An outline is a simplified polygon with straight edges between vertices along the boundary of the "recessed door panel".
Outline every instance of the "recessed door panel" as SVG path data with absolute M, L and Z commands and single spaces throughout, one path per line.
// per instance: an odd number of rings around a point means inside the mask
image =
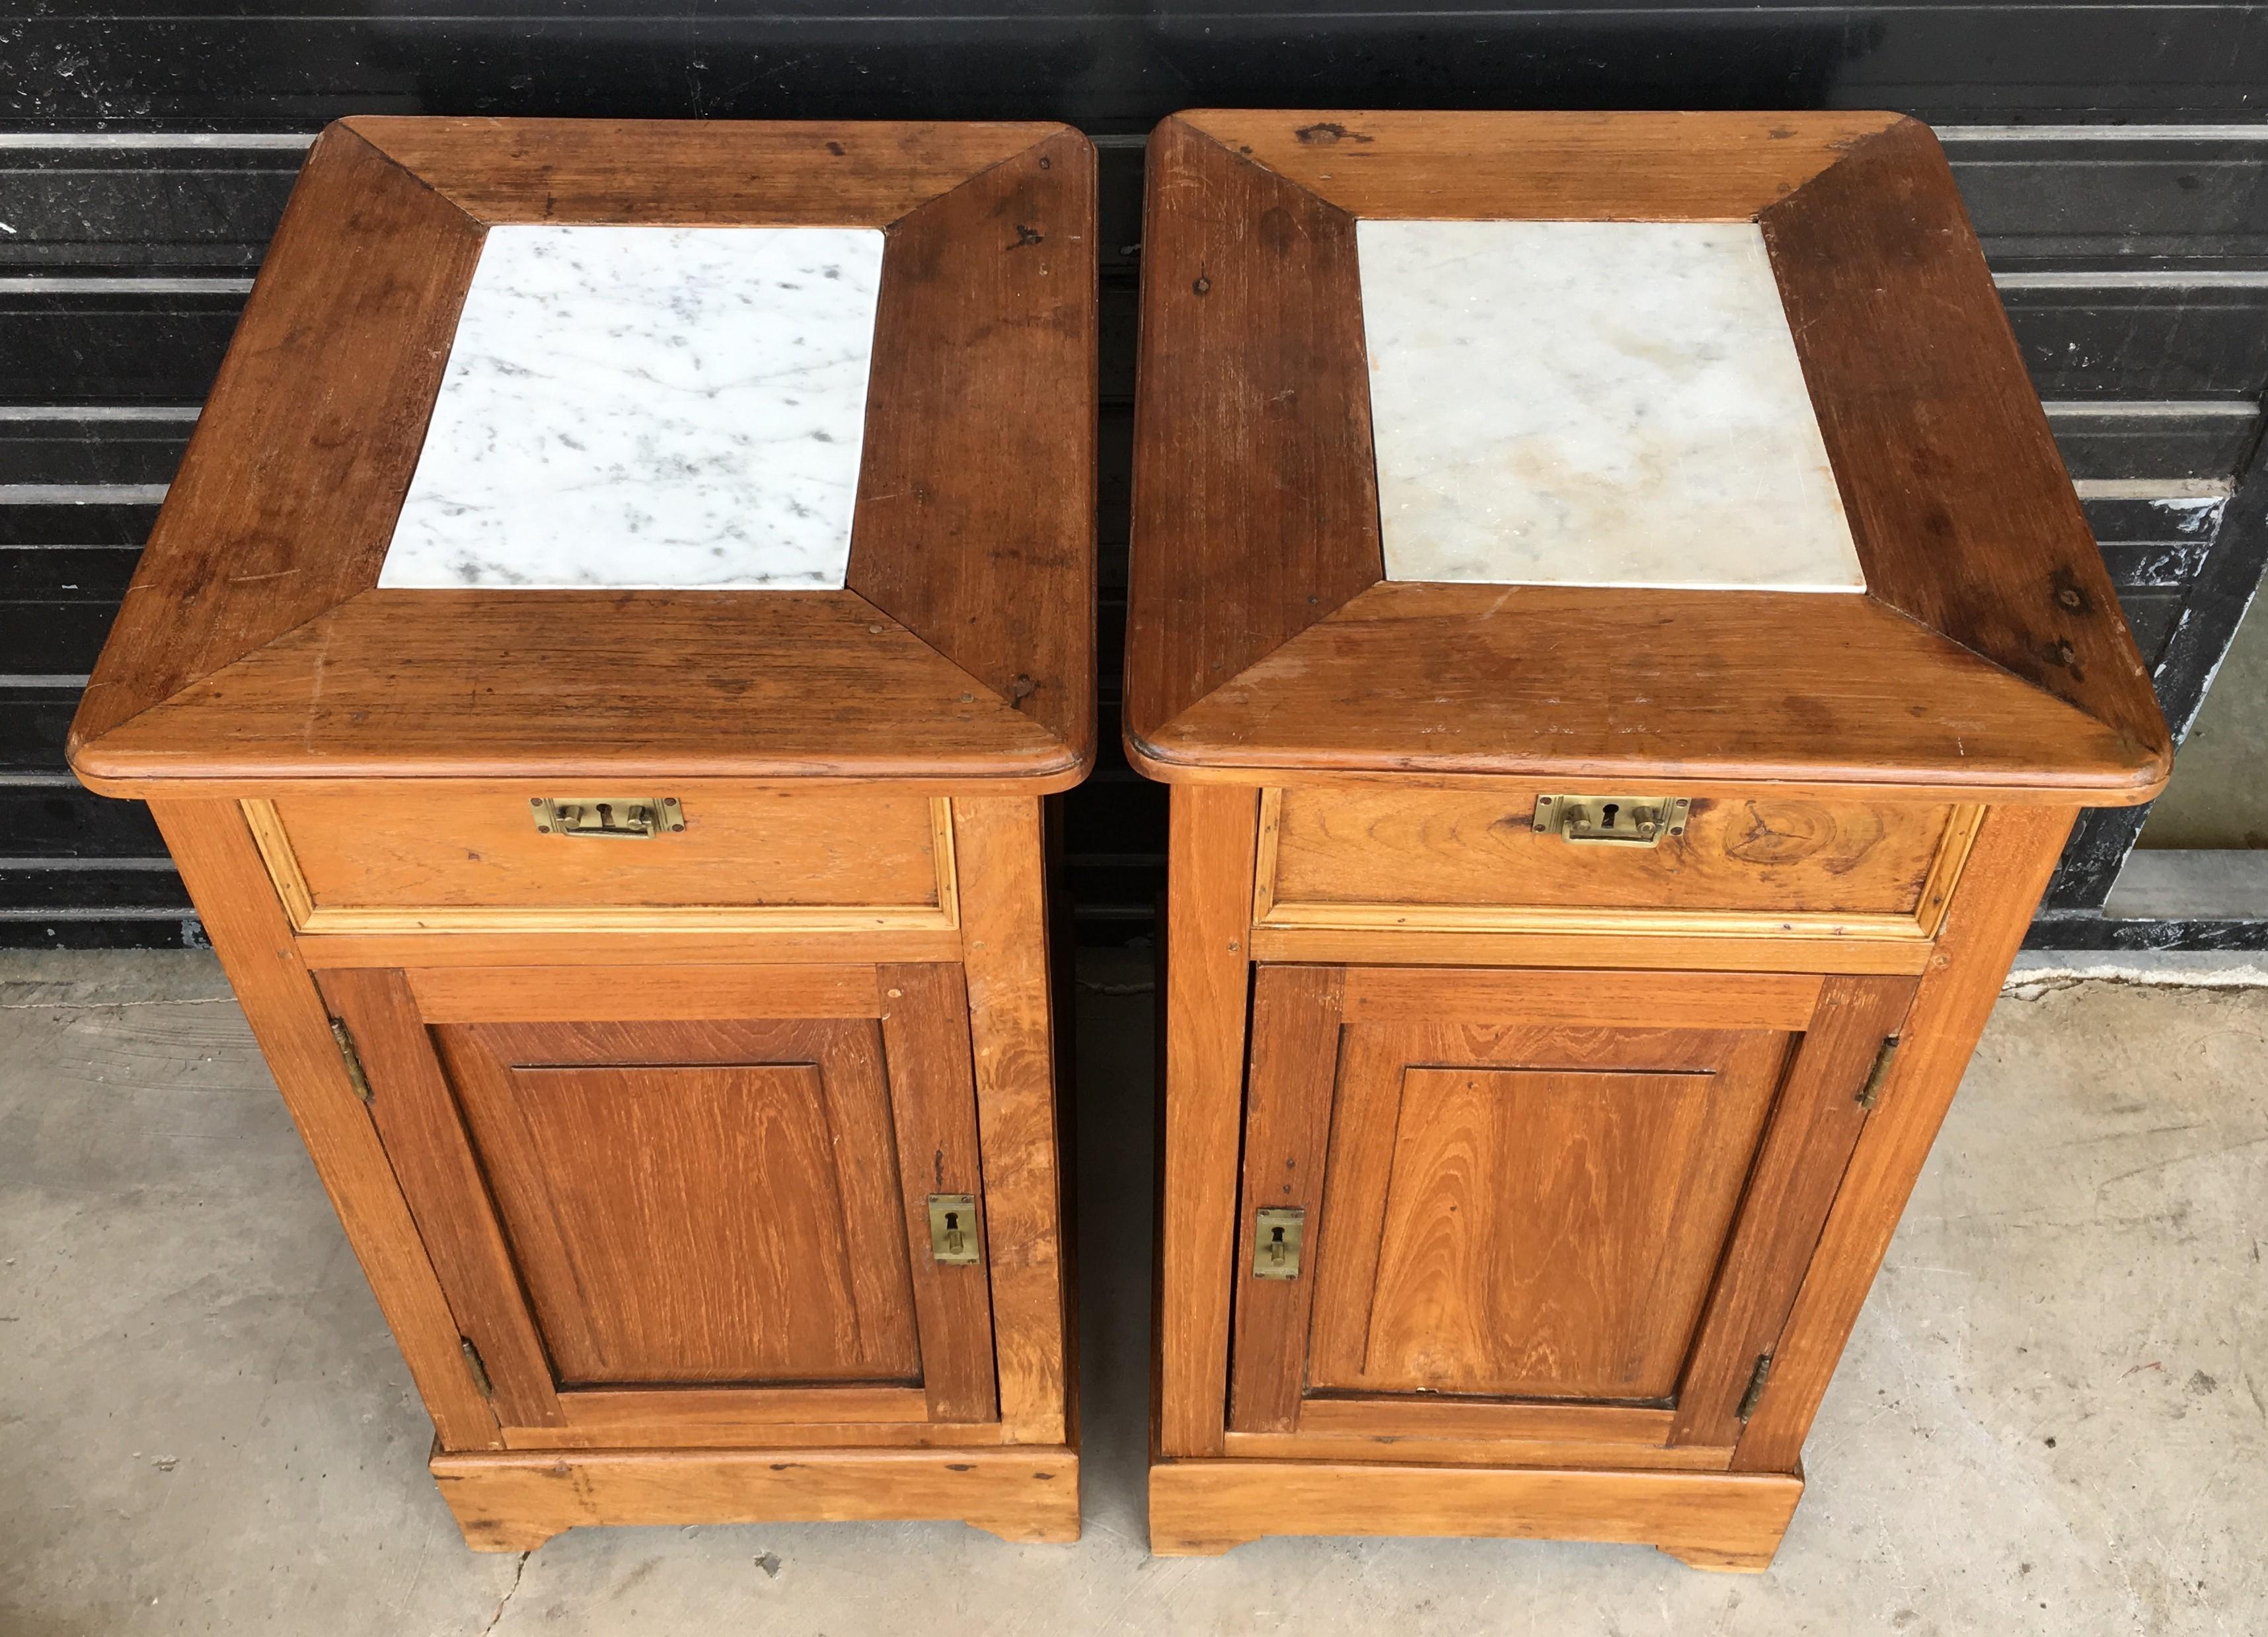
M 1229 1422 L 1237 1433 L 1298 1434 L 1315 1405 L 1314 1430 L 1390 1439 L 1420 1434 L 1454 1406 L 1465 1434 L 1534 1441 L 1575 1435 L 1622 1442 L 1727 1442 L 1735 1405 L 1675 1415 L 1689 1383 L 1736 1397 L 1749 1365 L 1732 1359 L 1785 1313 L 1862 1111 L 1852 1094 L 1911 989 L 1907 981 L 1683 973 L 1453 972 L 1263 966 L 1256 978 Z M 1254 1273 L 1257 1211 L 1300 1213 L 1301 1265 L 1295 1279 Z
M 576 1043 L 539 1026 L 441 1030 L 444 1055 L 548 1352 L 563 1386 L 820 1381 L 917 1382 L 921 1364 L 878 1028 L 867 1019 L 739 1027 L 741 1061 L 711 1064 L 556 1064 Z
M 1651 1074 L 1411 1066 L 1403 1073 L 1378 1262 L 1359 1358 L 1319 1361 L 1315 1385 L 1361 1390 L 1652 1399 L 1670 1394 L 1729 1217 L 1762 1104 L 1751 1087 L 1726 1087 L 1716 1073 Z
M 957 966 L 747 969 L 747 983 L 682 991 L 764 996 L 803 1016 L 691 1018 L 666 967 L 582 973 L 575 993 L 600 1013 L 594 1021 L 557 1021 L 541 970 L 494 969 L 463 974 L 341 970 L 320 981 L 368 1074 L 372 1116 L 467 1343 L 468 1363 L 494 1397 L 508 1441 L 541 1446 L 669 1444 L 697 1427 L 704 1442 L 764 1442 L 784 1423 L 983 1422 L 998 1419 L 983 1198 L 963 981 Z M 931 1195 L 967 1196 L 964 1255 L 941 1261 L 931 1249 Z

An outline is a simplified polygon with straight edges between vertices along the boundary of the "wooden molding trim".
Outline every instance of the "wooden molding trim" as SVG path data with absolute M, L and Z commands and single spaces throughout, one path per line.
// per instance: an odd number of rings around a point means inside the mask
M 580 928 L 534 939 L 521 933 L 335 933 L 295 940 L 300 961 L 313 970 L 376 967 L 460 969 L 499 965 L 528 968 L 571 967 L 584 963 L 621 966 L 750 964 L 785 967 L 810 964 L 959 962 L 962 950 L 959 931 L 926 928 L 816 933 L 770 929 L 752 933 L 713 933 L 697 929 L 623 933 Z
M 1933 945 L 1923 940 L 1808 940 L 1800 944 L 1750 936 L 1675 936 L 1664 934 L 1555 931 L 1548 933 L 1260 927 L 1249 935 L 1254 960 L 1353 965 L 1501 968 L 1624 968 L 1636 970 L 1781 971 L 1794 964 L 1814 973 L 1911 975 L 1926 970 L 1933 961 Z
M 437 933 L 645 933 L 854 934 L 888 931 L 956 932 L 960 925 L 958 869 L 951 798 L 930 799 L 937 899 L 934 904 L 890 905 L 504 906 L 317 906 L 273 801 L 260 798 L 242 798 L 240 807 L 295 933 L 312 937 Z
M 720 1418 L 664 1419 L 659 1413 L 642 1421 L 626 1417 L 599 1428 L 578 1428 L 571 1419 L 563 1427 L 505 1428 L 503 1447 L 514 1450 L 665 1449 L 700 1450 L 791 1447 L 814 1449 L 952 1449 L 999 1447 L 1014 1443 L 1014 1436 L 998 1422 L 939 1422 L 921 1420 L 734 1421 Z
M 1257 864 L 1252 915 L 1255 932 L 1304 930 L 1617 937 L 1717 938 L 1848 941 L 1926 942 L 1937 935 L 1984 815 L 1981 804 L 1956 805 L 1924 882 L 1918 908 L 1909 914 L 1855 914 L 1804 911 L 1782 914 L 1697 910 L 1647 911 L 1535 905 L 1454 905 L 1381 903 L 1305 903 L 1279 900 L 1275 894 L 1283 788 L 1270 785 L 1261 792 Z
M 827 1451 L 794 1447 L 730 1452 L 652 1450 L 551 1451 L 482 1455 L 435 1451 L 428 1466 L 473 1549 L 526 1552 L 571 1527 L 610 1524 L 675 1524 L 796 1521 L 957 1520 L 1018 1542 L 1067 1542 L 1079 1538 L 1079 1455 L 1073 1447 Z
M 903 1423 L 926 1420 L 928 1411 L 924 1390 L 918 1385 L 864 1385 L 847 1383 L 818 1387 L 586 1390 L 561 1390 L 558 1398 L 562 1426 L 586 1435 L 603 1434 L 615 1448 L 634 1442 L 649 1425 L 665 1424 L 685 1428 L 776 1423 L 850 1422 Z M 507 1441 L 520 1428 L 506 1427 Z
M 1385 1434 L 1241 1432 L 1232 1428 L 1225 1438 L 1225 1453 L 1232 1459 L 1361 1464 L 1382 1463 L 1478 1467 L 1720 1471 L 1729 1469 L 1732 1449 L 1701 1445 L 1660 1446 L 1557 1437 L 1532 1440 L 1490 1435 L 1473 1437 L 1396 1433 Z
M 1300 1434 L 1389 1437 L 1398 1435 L 1502 1439 L 1521 1442 L 1565 1441 L 1648 1447 L 1667 1446 L 1675 1418 L 1674 1410 L 1646 1405 L 1549 1403 L 1451 1397 L 1317 1396 L 1305 1398 L 1299 1406 L 1298 1430 Z
M 520 1022 L 753 1019 L 879 1018 L 884 1014 L 875 966 L 865 964 L 753 965 L 688 965 L 671 970 L 666 985 L 638 982 L 637 970 L 603 965 L 526 966 L 485 964 L 464 967 L 411 968 L 404 971 L 421 1016 L 429 1023 Z

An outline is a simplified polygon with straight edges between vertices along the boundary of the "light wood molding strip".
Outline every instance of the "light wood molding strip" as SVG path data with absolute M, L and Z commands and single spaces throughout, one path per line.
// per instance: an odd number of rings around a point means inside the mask
M 761 1388 L 743 1387 L 571 1390 L 558 1396 L 563 1426 L 585 1432 L 620 1431 L 658 1423 L 711 1428 L 734 1424 L 875 1422 L 904 1424 L 927 1419 L 926 1395 L 919 1386 L 838 1386 Z
M 313 913 L 311 894 L 273 802 L 261 799 L 245 799 L 239 804 L 294 931 L 304 932 Z
M 405 972 L 422 1016 L 430 1023 L 699 1021 L 709 1019 L 876 1018 L 883 1013 L 873 965 L 687 965 L 673 969 L 664 984 L 639 982 L 636 971 L 606 966 L 499 966 L 412 968 Z
M 952 799 L 934 796 L 930 801 L 937 896 L 935 911 L 938 920 L 928 924 L 957 930 L 960 924 L 957 859 Z
M 1345 973 L 1342 1015 L 1348 1025 L 1423 1018 L 1432 1022 L 1470 1022 L 1537 1028 L 1555 1027 L 1800 1031 L 1809 1025 L 1823 980 L 1811 973 L 1646 973 L 1614 970 L 1554 970 L 1350 967 Z
M 1381 1397 L 1317 1396 L 1302 1400 L 1297 1426 L 1300 1435 L 1476 1437 L 1528 1442 L 1569 1441 L 1660 1448 L 1668 1444 L 1675 1418 L 1674 1410 L 1642 1405 L 1568 1404 L 1398 1396 Z
M 1230 1432 L 1226 1436 L 1226 1453 L 1231 1459 L 1526 1468 L 1721 1471 L 1728 1470 L 1732 1449 L 1700 1445 L 1658 1447 L 1624 1442 L 1557 1438 L 1530 1440 L 1494 1435 L 1467 1437 L 1404 1433 L 1383 1434 Z M 519 1434 L 508 1434 L 512 1447 L 522 1447 Z
M 1749 937 L 1680 937 L 1568 933 L 1498 933 L 1259 927 L 1250 934 L 1256 961 L 1384 965 L 1461 966 L 1481 968 L 1625 968 L 1635 970 L 1775 971 L 1795 968 L 1815 973 L 1913 975 L 1928 969 L 1933 946 L 1923 940 L 1815 940 L 1799 943 Z

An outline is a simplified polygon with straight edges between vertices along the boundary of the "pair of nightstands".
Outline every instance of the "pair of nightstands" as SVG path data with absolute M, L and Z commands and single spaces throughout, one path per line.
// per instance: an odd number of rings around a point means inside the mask
M 1535 1534 L 1648 1542 L 1719 1567 L 1766 1562 L 1800 1494 L 1802 1434 L 2076 807 L 2146 798 L 2166 763 L 2165 733 L 1933 142 L 1890 115 L 1201 114 L 1168 120 L 1151 143 L 1126 708 L 1129 755 L 1174 789 L 1163 965 L 1165 1141 L 1152 1544 L 1197 1552 L 1274 1532 Z M 1021 1540 L 1073 1537 L 1079 1515 L 1057 1066 L 1065 948 L 1049 938 L 1044 806 L 1094 759 L 1094 152 L 1062 128 L 362 120 L 317 144 L 79 717 L 73 764 L 98 789 L 150 799 L 436 1421 L 435 1474 L 475 1545 L 522 1548 L 577 1523 L 954 1516 Z

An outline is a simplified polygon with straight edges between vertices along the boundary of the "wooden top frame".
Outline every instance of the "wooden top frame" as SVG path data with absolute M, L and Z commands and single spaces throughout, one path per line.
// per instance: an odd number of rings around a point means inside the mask
M 1891 114 L 1464 114 L 1196 111 L 1166 120 L 1150 142 L 1124 728 L 1129 756 L 1151 777 L 1174 781 L 1311 782 L 1418 776 L 1433 782 L 1596 781 L 1955 791 L 1993 800 L 2126 805 L 2153 797 L 2170 767 L 2169 737 L 1940 149 L 1926 126 Z M 1865 595 L 1385 582 L 1353 225 L 1359 218 L 1758 222 L 1868 586 Z
M 93 788 L 116 794 L 180 793 L 186 780 L 556 778 L 936 780 L 1035 793 L 1075 785 L 1094 758 L 1094 185 L 1092 146 L 1055 124 L 844 124 L 351 118 L 325 130 L 305 167 L 71 731 L 72 767 Z M 868 226 L 887 232 L 847 589 L 814 592 L 505 592 L 375 590 L 486 228 L 513 223 Z

